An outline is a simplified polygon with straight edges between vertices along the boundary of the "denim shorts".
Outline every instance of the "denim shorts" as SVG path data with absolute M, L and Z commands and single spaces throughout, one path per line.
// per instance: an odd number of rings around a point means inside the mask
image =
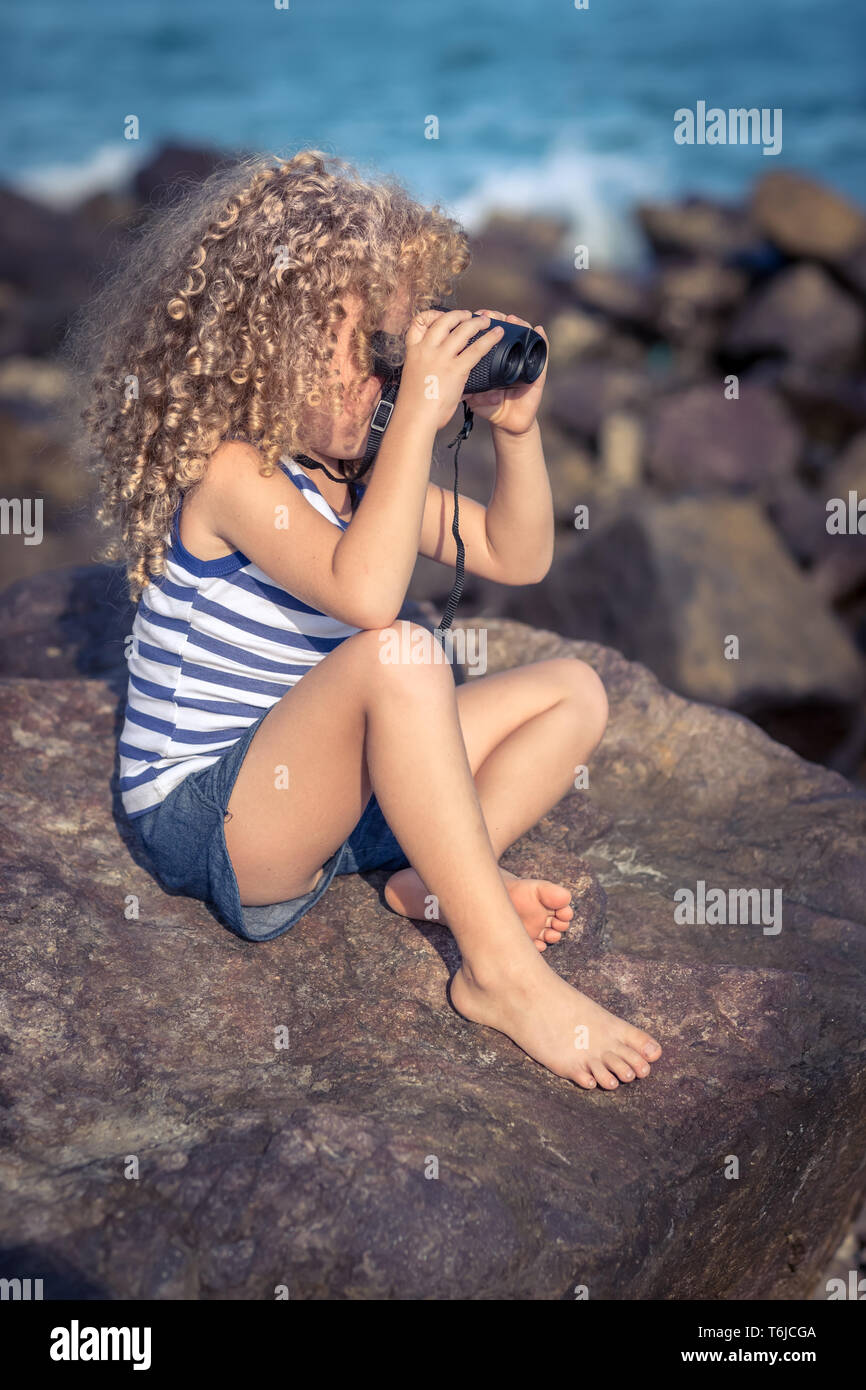
M 252 723 L 218 760 L 182 779 L 159 805 L 128 821 L 150 861 L 154 875 L 168 891 L 179 892 L 204 902 L 233 931 L 246 940 L 261 942 L 273 939 L 292 927 L 323 896 L 335 876 L 381 869 L 393 871 L 410 866 L 373 794 L 352 833 L 323 864 L 323 874 L 311 892 L 270 905 L 242 906 L 237 880 L 226 846 L 224 818 L 242 760 L 266 712 Z

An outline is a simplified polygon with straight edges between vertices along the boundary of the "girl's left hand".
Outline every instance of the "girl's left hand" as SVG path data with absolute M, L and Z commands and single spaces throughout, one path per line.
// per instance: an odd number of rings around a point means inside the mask
M 518 435 L 527 432 L 533 425 L 541 399 L 546 379 L 549 356 L 549 349 L 544 369 L 534 382 L 528 383 L 521 381 L 513 387 L 466 395 L 464 398 L 474 413 L 505 433 Z M 531 328 L 528 322 L 514 315 L 506 315 L 490 309 L 483 309 L 476 312 Z M 534 331 L 540 334 L 549 345 L 546 333 L 541 325 L 534 325 Z

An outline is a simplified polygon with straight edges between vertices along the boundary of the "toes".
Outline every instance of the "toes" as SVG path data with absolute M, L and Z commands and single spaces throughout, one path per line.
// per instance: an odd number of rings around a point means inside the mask
M 620 1081 L 629 1082 L 635 1080 L 636 1072 L 627 1060 L 616 1052 L 609 1050 L 602 1055 L 602 1059 L 608 1067 Z
M 566 909 L 571 901 L 571 893 L 563 886 L 547 881 L 539 881 L 538 886 L 538 896 L 543 906 L 552 912 Z
M 542 933 L 542 937 L 547 943 L 554 944 L 560 940 L 562 936 L 562 931 L 547 926 Z
M 658 1060 L 662 1053 L 661 1047 L 651 1036 L 636 1028 L 628 1028 L 623 1035 L 623 1040 L 651 1062 Z
M 592 1074 L 587 1069 L 579 1067 L 575 1072 L 573 1079 L 582 1087 L 586 1089 L 595 1089 L 597 1084 Z
M 547 948 L 547 943 L 540 938 L 534 939 L 534 944 L 538 950 L 544 952 Z
M 628 1063 L 639 1077 L 647 1076 L 651 1070 L 649 1062 L 634 1049 L 623 1043 L 620 1048 L 620 1054 Z
M 591 1058 L 588 1062 L 589 1068 L 601 1087 L 608 1089 L 616 1089 L 619 1084 L 618 1080 L 610 1071 L 601 1059 L 597 1058 Z

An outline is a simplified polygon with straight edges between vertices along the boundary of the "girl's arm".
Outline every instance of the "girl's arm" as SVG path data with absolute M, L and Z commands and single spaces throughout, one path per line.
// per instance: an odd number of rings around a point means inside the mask
M 487 507 L 459 493 L 459 531 L 465 547 L 465 571 L 509 586 L 539 583 L 549 571 L 554 551 L 554 522 L 552 497 L 542 447 L 539 427 L 535 421 L 523 435 L 508 434 L 492 426 L 496 458 L 496 481 Z M 451 529 L 454 492 L 430 483 L 427 490 L 419 550 L 421 554 L 452 567 L 456 562 L 457 548 Z
M 350 525 L 343 533 L 308 504 L 282 472 L 263 479 L 258 472 L 258 453 L 252 446 L 225 443 L 211 458 L 202 486 L 205 515 L 213 532 L 241 551 L 269 577 L 308 604 L 354 627 L 383 628 L 397 620 L 418 555 L 435 432 L 454 415 L 469 373 L 502 332 L 495 327 L 470 344 L 479 327 L 468 311 L 425 311 L 419 315 L 409 331 L 400 392 L 370 480 Z

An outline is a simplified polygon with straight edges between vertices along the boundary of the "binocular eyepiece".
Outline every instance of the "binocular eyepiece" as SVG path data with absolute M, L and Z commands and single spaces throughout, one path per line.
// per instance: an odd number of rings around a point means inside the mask
M 531 383 L 536 380 L 544 369 L 547 356 L 547 346 L 543 337 L 530 328 L 491 316 L 491 327 L 501 324 L 504 330 L 501 337 L 472 369 L 467 377 L 465 392 L 470 394 L 512 387 L 521 382 Z M 371 339 L 374 357 L 374 373 L 399 382 L 401 367 L 390 362 L 386 354 L 389 335 L 374 332 Z M 431 307 L 447 312 L 447 306 L 437 304 Z M 482 333 L 490 330 L 483 329 L 470 340 L 474 342 Z

